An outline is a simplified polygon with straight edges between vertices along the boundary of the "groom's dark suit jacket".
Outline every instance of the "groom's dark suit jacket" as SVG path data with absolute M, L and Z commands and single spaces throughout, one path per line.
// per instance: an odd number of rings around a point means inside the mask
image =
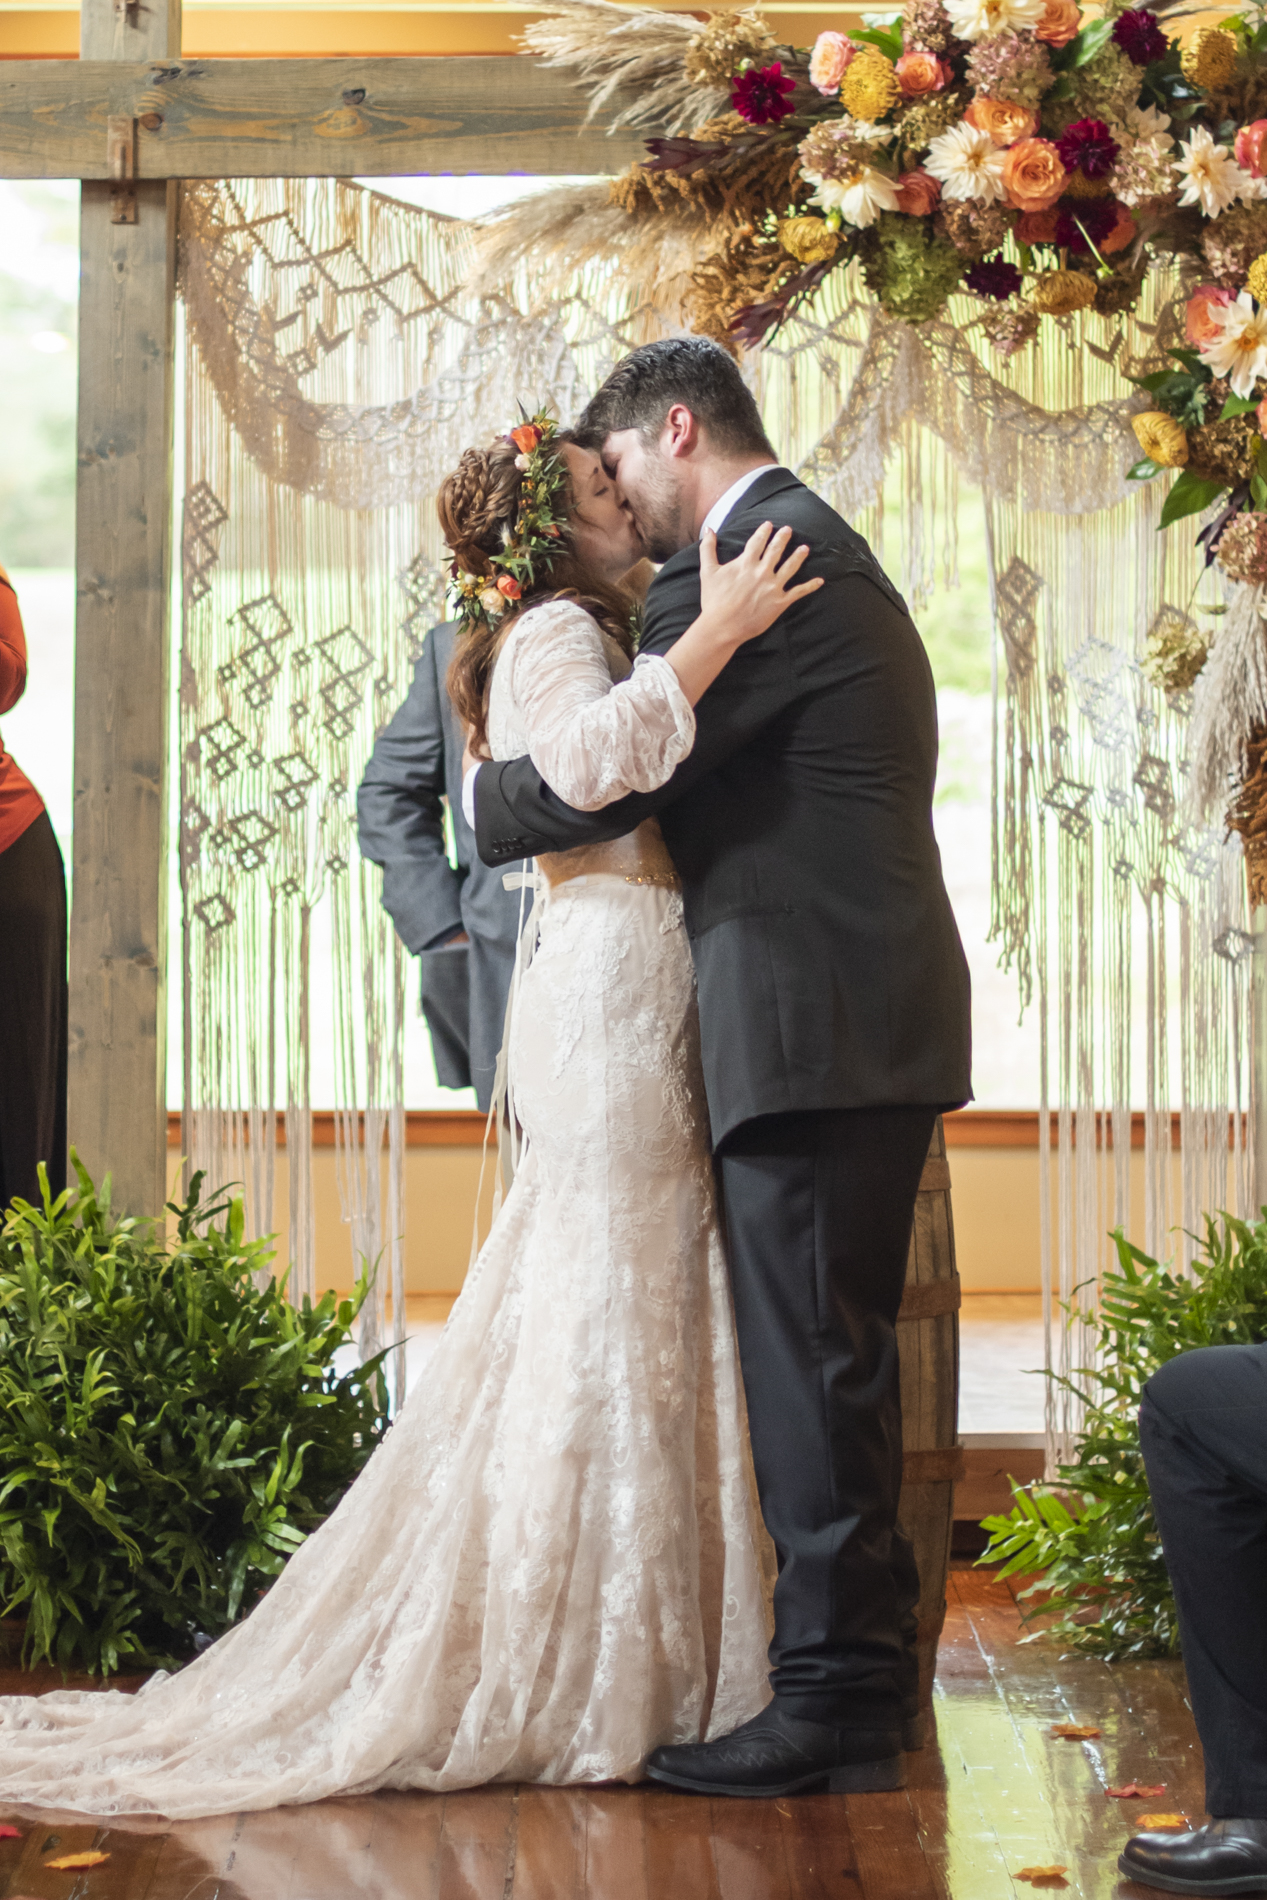
M 683 880 L 686 923 L 698 977 L 704 1068 L 714 1144 L 752 1117 L 785 1111 L 889 1105 L 956 1106 L 970 1097 L 969 975 L 942 874 L 930 816 L 937 752 L 935 693 L 928 659 L 904 604 L 863 539 L 787 470 L 772 467 L 741 496 L 718 535 L 720 559 L 734 558 L 761 521 L 790 526 L 813 550 L 798 579 L 821 574 L 826 583 L 737 653 L 698 704 L 695 748 L 663 788 L 585 814 L 566 806 L 526 758 L 482 766 L 476 782 L 477 848 L 490 865 L 620 836 L 654 813 Z M 642 652 L 664 652 L 700 610 L 699 550 L 694 544 L 665 563 L 648 594 Z

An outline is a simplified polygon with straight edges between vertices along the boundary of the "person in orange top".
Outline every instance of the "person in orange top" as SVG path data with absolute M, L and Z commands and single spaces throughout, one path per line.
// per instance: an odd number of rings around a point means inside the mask
M 54 1196 L 64 1188 L 66 1169 L 67 985 L 67 904 L 63 860 L 41 796 L 6 750 L 0 736 L 0 979 L 4 984 L 5 1006 L 0 1012 L 0 1212 L 17 1196 L 39 1203 L 38 1163 L 44 1160 Z M 26 641 L 16 594 L 4 569 L 0 566 L 0 714 L 11 710 L 25 691 L 27 673 Z

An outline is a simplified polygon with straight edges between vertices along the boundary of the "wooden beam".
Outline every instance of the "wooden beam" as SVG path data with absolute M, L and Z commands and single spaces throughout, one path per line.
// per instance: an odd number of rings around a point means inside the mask
M 70 1139 L 97 1180 L 112 1170 L 115 1206 L 133 1214 L 156 1214 L 166 1199 L 165 1147 L 168 686 L 175 227 L 175 185 L 149 181 L 136 186 L 136 222 L 113 222 L 114 194 L 106 183 L 87 182 L 82 190 L 77 485 L 77 579 L 73 879 L 70 943 Z M 116 45 L 146 57 L 163 58 L 169 34 L 179 35 L 179 5 L 127 9 L 121 22 L 136 39 L 123 39 L 112 0 L 83 0 L 84 46 Z
M 422 173 L 531 174 L 616 173 L 644 153 L 644 134 L 607 135 L 599 125 L 584 126 L 585 96 L 566 75 L 509 59 L 464 58 L 112 61 L 0 61 L 0 176 L 107 178 L 107 121 L 121 116 L 138 121 L 137 176 L 144 179 L 269 176 L 385 176 Z

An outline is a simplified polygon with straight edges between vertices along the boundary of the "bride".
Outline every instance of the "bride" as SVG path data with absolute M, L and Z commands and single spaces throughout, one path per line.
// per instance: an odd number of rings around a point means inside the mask
M 636 1778 L 654 1746 L 726 1734 L 764 1706 L 772 1558 L 756 1512 L 732 1317 L 712 1192 L 691 965 L 673 866 L 654 820 L 626 839 L 539 860 L 545 887 L 537 947 L 518 985 L 507 1055 L 526 1154 L 425 1374 L 361 1477 L 245 1621 L 177 1675 L 156 1677 L 137 1695 L 66 1692 L 0 1700 L 0 1796 L 39 1807 L 189 1818 L 390 1788 L 446 1791 L 497 1780 L 563 1783 Z M 784 557 L 790 531 L 758 530 L 739 558 L 719 568 L 711 539 L 702 548 L 702 614 L 664 658 L 633 659 L 632 601 L 619 584 L 642 547 L 599 462 L 538 416 L 486 450 L 468 450 L 438 497 L 463 626 L 451 686 L 479 747 L 503 758 L 528 753 L 561 797 L 584 810 L 664 784 L 694 742 L 693 706 L 732 653 L 818 583 L 790 584 L 807 550 Z

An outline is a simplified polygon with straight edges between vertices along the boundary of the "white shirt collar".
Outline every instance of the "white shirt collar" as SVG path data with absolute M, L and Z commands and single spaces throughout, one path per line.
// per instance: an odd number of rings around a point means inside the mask
M 771 463 L 757 466 L 739 477 L 715 503 L 706 516 L 700 528 L 700 539 L 707 529 L 712 529 L 714 533 L 718 533 L 726 519 L 750 487 L 761 477 L 774 470 L 778 464 Z

